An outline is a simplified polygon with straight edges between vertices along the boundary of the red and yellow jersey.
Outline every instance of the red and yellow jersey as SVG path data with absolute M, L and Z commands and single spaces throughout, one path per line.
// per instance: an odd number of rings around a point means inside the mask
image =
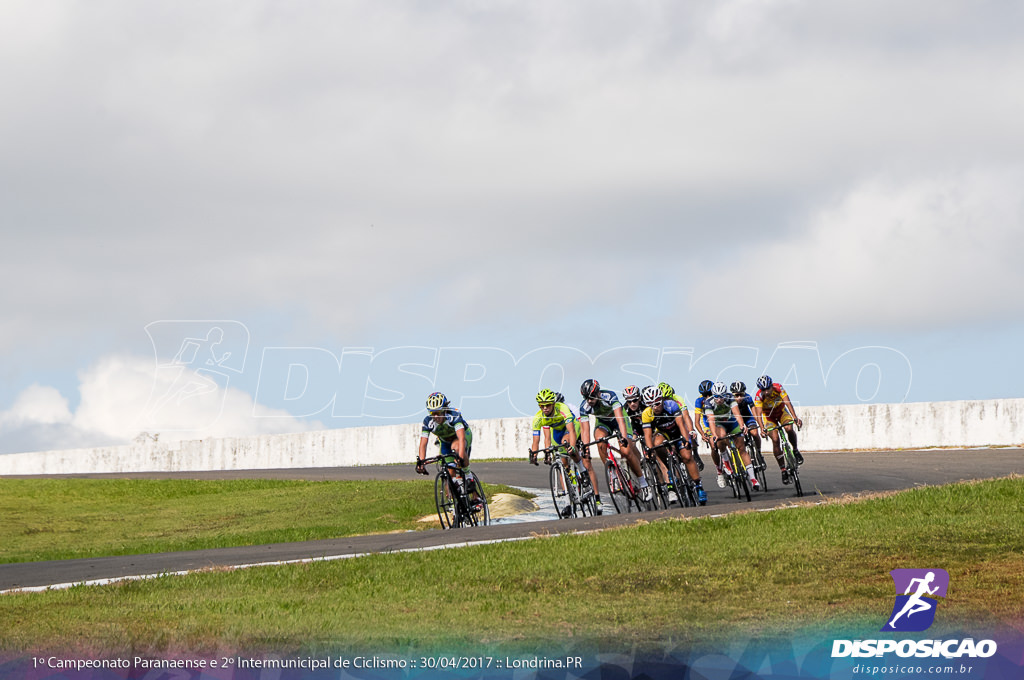
M 767 413 L 771 412 L 783 405 L 788 395 L 780 383 L 773 383 L 772 387 L 768 390 L 758 390 L 754 399 L 754 406 L 761 409 Z

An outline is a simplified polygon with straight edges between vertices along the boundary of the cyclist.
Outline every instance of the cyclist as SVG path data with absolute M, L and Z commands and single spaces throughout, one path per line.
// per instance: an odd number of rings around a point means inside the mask
M 623 410 L 625 417 L 628 419 L 633 432 L 637 432 L 642 431 L 642 415 L 644 408 L 642 402 L 642 391 L 637 385 L 629 385 L 622 390 L 622 395 L 624 403 Z
M 587 379 L 581 385 L 581 394 L 583 398 L 579 409 L 584 445 L 592 442 L 590 430 L 590 415 L 595 416 L 594 439 L 598 439 L 615 434 L 619 438 L 622 453 L 638 482 L 641 500 L 648 503 L 653 496 L 640 464 L 640 457 L 632 438 L 632 429 L 624 416 L 622 406 L 615 392 L 601 389 L 597 380 Z M 600 442 L 597 448 L 602 461 L 607 465 L 607 442 Z
M 642 422 L 644 442 L 648 449 L 657 451 L 663 461 L 667 460 L 666 444 L 671 440 L 682 438 L 688 446 L 673 445 L 695 486 L 697 491 L 698 502 L 702 505 L 706 503 L 707 499 L 696 461 L 692 457 L 689 445 L 694 434 L 688 412 L 680 407 L 678 401 L 664 396 L 664 388 L 649 386 L 643 390 L 643 400 L 645 408 L 642 414 Z M 682 483 L 682 480 L 675 480 L 674 483 Z
M 553 439 L 555 445 L 564 446 L 566 438 L 568 442 L 567 450 L 573 460 L 582 464 L 590 478 L 595 493 L 596 513 L 602 515 L 603 509 L 596 477 L 588 453 L 579 454 L 580 422 L 576 418 L 570 407 L 557 397 L 561 396 L 550 389 L 542 389 L 535 397 L 540 409 L 533 418 L 533 442 L 529 462 L 538 466 L 537 453 L 540 448 L 540 438 L 543 429 L 545 437 L 544 449 L 550 447 Z M 545 463 L 549 462 L 550 454 L 545 454 Z M 566 509 L 571 514 L 571 507 Z
M 746 385 L 741 381 L 735 381 L 730 386 L 730 391 L 736 404 L 738 405 L 743 421 L 747 426 L 747 430 L 751 437 L 758 454 L 761 454 L 761 441 L 758 431 L 758 422 L 752 410 L 754 405 L 754 398 L 750 395 L 746 393 Z
M 475 505 L 479 502 L 475 492 L 475 478 L 469 468 L 469 460 L 472 443 L 472 432 L 460 411 L 450 405 L 448 398 L 442 392 L 434 392 L 427 397 L 426 404 L 428 415 L 423 419 L 416 470 L 418 474 L 429 474 L 423 462 L 426 457 L 428 440 L 431 434 L 436 436 L 436 444 L 441 455 L 454 455 L 458 461 L 458 470 L 453 472 L 453 477 L 459 482 L 466 484 L 468 488 L 474 489 L 471 500 Z
M 685 401 L 681 396 L 676 394 L 673 387 L 669 384 L 665 382 L 659 382 L 658 387 L 666 400 L 673 400 L 679 405 L 684 417 L 684 421 L 687 425 L 689 436 L 688 443 L 697 465 L 699 471 L 703 471 L 704 464 L 699 455 L 698 446 L 696 439 L 697 432 L 693 426 L 693 422 L 690 417 L 688 408 Z
M 719 461 L 727 448 L 728 440 L 732 439 L 738 450 L 752 489 L 759 490 L 760 485 L 756 478 L 745 447 L 743 436 L 747 429 L 744 423 L 738 407 L 733 401 L 727 386 L 722 382 L 716 382 L 712 388 L 712 397 L 704 404 L 704 412 L 707 417 L 712 434 L 711 441 L 714 449 L 719 449 Z M 720 485 L 724 487 L 724 476 L 719 466 Z
M 795 457 L 797 465 L 802 465 L 804 460 L 798 449 L 796 432 L 793 425 L 798 429 L 802 427 L 802 421 L 796 414 L 789 395 L 780 383 L 773 382 L 770 376 L 763 375 L 757 380 L 758 391 L 754 399 L 754 414 L 763 426 L 761 438 L 771 438 L 773 445 L 773 453 L 782 471 L 782 482 L 787 485 L 790 481 L 779 439 L 779 428 L 785 429 Z M 774 423 L 775 427 L 769 432 L 768 422 Z
M 717 447 L 711 446 L 712 433 L 705 410 L 710 410 L 708 403 L 712 396 L 712 390 L 714 383 L 710 380 L 702 380 L 698 387 L 699 395 L 694 404 L 695 422 L 698 432 L 702 438 L 711 448 L 712 461 L 718 471 L 717 482 L 720 488 L 725 488 L 725 479 L 722 473 L 720 459 Z

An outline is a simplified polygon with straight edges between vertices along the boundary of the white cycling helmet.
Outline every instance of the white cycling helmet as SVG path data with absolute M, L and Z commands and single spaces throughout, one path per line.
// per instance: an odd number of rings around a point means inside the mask
M 649 406 L 654 404 L 663 399 L 662 393 L 659 387 L 651 385 L 644 388 L 642 392 L 642 396 L 644 404 Z
M 712 390 L 712 395 L 715 397 L 726 397 L 729 393 L 728 387 L 723 381 L 718 381 L 713 385 Z

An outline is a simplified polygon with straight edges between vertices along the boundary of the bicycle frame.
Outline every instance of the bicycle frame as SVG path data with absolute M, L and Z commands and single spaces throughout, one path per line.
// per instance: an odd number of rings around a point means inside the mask
M 618 435 L 610 435 L 592 441 L 587 444 L 583 444 L 584 447 L 594 446 L 606 442 L 608 449 L 608 454 L 605 462 L 606 476 L 610 494 L 617 513 L 622 514 L 633 512 L 635 507 L 636 512 L 643 512 L 643 502 L 639 497 L 632 473 L 627 466 L 621 466 L 613 452 L 625 455 L 620 448 L 611 444 L 609 440 L 622 438 Z

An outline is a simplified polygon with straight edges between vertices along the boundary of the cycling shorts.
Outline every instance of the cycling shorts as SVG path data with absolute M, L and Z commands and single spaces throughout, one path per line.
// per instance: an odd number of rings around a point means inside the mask
M 780 426 L 786 426 L 796 421 L 795 420 L 791 413 L 782 404 L 771 411 L 763 413 L 766 420 Z
M 740 424 L 733 416 L 727 419 L 716 418 L 715 421 L 716 428 L 719 427 L 724 429 L 726 433 L 726 436 L 735 436 L 741 434 L 742 428 Z M 717 435 L 717 431 L 712 433 L 713 435 Z
M 568 428 L 558 429 L 551 428 L 552 440 L 555 445 L 563 445 L 563 438 L 565 438 L 568 432 Z M 573 424 L 578 441 L 581 436 L 581 429 L 578 421 L 573 421 Z M 567 445 L 571 442 L 565 440 L 565 445 Z
M 438 438 L 437 444 L 440 449 L 441 456 L 455 456 L 455 449 L 453 449 L 453 444 L 458 440 L 454 439 L 451 441 L 442 441 Z M 470 441 L 471 437 L 466 437 L 466 459 L 468 462 L 470 452 L 473 451 L 473 445 Z
M 627 436 L 633 436 L 633 430 L 629 418 L 625 419 L 626 427 L 626 433 L 620 433 L 617 419 L 605 419 L 597 418 L 595 421 L 595 435 L 597 429 L 603 429 L 611 435 L 613 434 L 623 434 Z

